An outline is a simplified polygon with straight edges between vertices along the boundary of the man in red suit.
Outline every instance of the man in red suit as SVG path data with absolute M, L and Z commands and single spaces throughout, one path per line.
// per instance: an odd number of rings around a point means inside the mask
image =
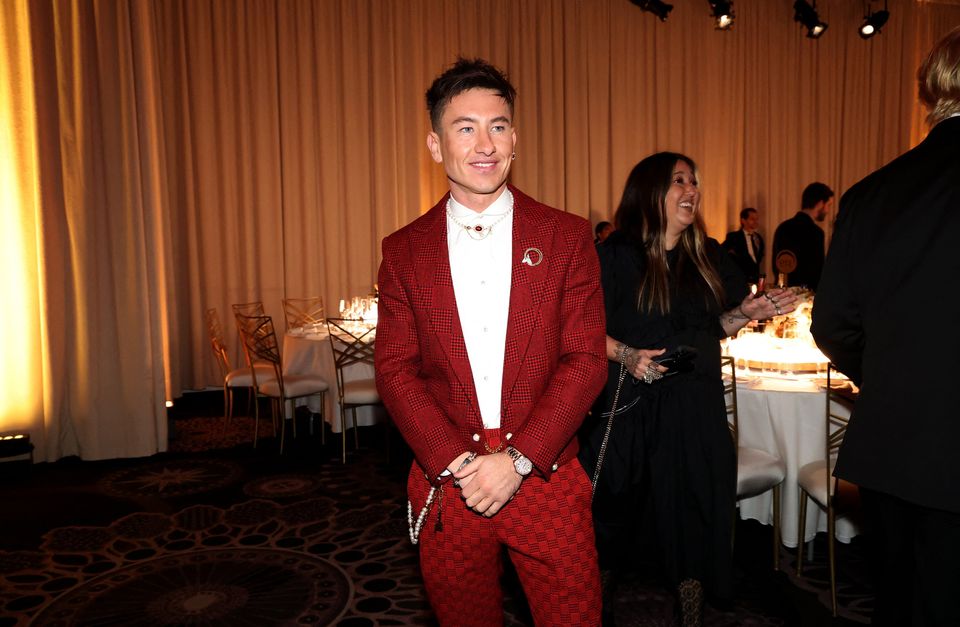
M 600 623 L 600 587 L 590 510 L 591 484 L 577 461 L 575 433 L 605 380 L 604 319 L 598 262 L 588 221 L 542 205 L 506 183 L 517 143 L 513 122 L 514 89 L 500 71 L 485 62 L 460 60 L 434 81 L 426 96 L 433 129 L 426 141 L 433 159 L 444 166 L 451 190 L 428 213 L 383 240 L 376 353 L 377 384 L 384 403 L 415 455 L 408 482 L 410 538 L 420 544 L 421 567 L 429 599 L 441 625 L 497 625 L 503 623 L 501 576 L 503 547 L 516 568 L 537 625 L 591 625 Z

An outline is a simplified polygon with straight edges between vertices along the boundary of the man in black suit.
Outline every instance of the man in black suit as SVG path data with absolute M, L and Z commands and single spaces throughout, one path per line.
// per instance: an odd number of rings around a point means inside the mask
M 595 233 L 594 244 L 598 246 L 603 243 L 606 239 L 615 229 L 612 223 L 605 221 L 600 221 L 595 227 Z
M 744 208 L 740 213 L 741 230 L 728 232 L 722 247 L 727 250 L 741 269 L 748 282 L 753 283 L 757 282 L 762 264 L 764 249 L 764 242 L 757 229 L 759 221 L 759 217 L 756 208 Z
M 793 217 L 781 223 L 775 231 L 773 245 L 773 269 L 774 277 L 778 277 L 778 258 L 782 252 L 791 252 L 797 265 L 794 270 L 787 272 L 787 286 L 805 286 L 816 291 L 823 266 L 825 249 L 823 230 L 816 224 L 824 221 L 832 206 L 834 193 L 826 184 L 815 182 L 808 185 L 802 193 L 801 210 Z
M 960 240 L 960 28 L 956 28 L 932 49 L 918 72 L 920 99 L 929 107 L 931 130 L 922 143 L 852 187 L 844 195 L 813 311 L 812 332 L 822 351 L 862 389 L 839 455 L 834 475 L 859 485 L 879 561 L 873 625 L 960 625 L 960 304 L 955 287 L 960 268 L 957 244 Z

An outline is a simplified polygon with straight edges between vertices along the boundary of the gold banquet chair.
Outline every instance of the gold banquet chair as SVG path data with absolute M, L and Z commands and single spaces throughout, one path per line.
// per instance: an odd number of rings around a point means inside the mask
M 323 301 L 321 297 L 310 297 L 308 298 L 286 298 L 282 300 L 285 318 L 286 330 L 297 329 L 319 328 L 325 325 L 325 319 Z
M 234 404 L 234 395 L 237 388 L 246 388 L 249 392 L 249 403 L 254 403 L 253 384 L 253 376 L 249 365 L 239 368 L 232 368 L 222 331 L 222 327 L 217 308 L 209 308 L 205 315 L 210 344 L 222 375 L 224 395 L 224 430 L 232 419 Z M 265 381 L 273 376 L 273 368 L 270 364 L 259 363 L 254 366 L 257 372 L 257 376 Z
M 737 490 L 736 497 L 738 501 L 756 496 L 772 490 L 773 506 L 773 569 L 779 570 L 781 516 L 781 488 L 786 475 L 786 464 L 782 459 L 766 451 L 754 448 L 739 446 L 739 418 L 737 402 L 736 371 L 734 357 L 724 356 L 721 360 L 721 368 L 729 370 L 729 378 L 724 378 L 724 387 L 728 424 L 735 447 L 737 459 Z
M 248 366 L 250 362 L 240 330 L 240 320 L 239 316 L 261 316 L 265 315 L 265 309 L 262 301 L 253 301 L 245 303 L 237 303 L 231 305 L 238 328 L 238 336 L 240 339 L 240 343 L 244 350 L 244 354 L 247 358 Z
M 321 412 L 329 385 L 326 380 L 319 376 L 310 374 L 284 376 L 279 345 L 271 316 L 249 316 L 237 315 L 238 326 L 250 359 L 254 364 L 256 359 L 262 360 L 272 365 L 273 377 L 264 381 L 256 375 L 256 369 L 252 368 L 254 388 L 257 393 L 271 398 L 271 414 L 275 426 L 279 416 L 281 431 L 280 453 L 283 453 L 285 440 L 287 403 L 291 402 L 290 413 L 294 438 L 296 434 L 295 407 L 291 404 L 295 399 L 315 395 L 320 395 Z M 258 418 L 258 408 L 254 413 Z M 255 443 L 257 437 L 255 425 Z M 254 424 L 259 425 L 259 419 Z
M 800 491 L 797 556 L 797 575 L 802 576 L 807 500 L 811 499 L 827 513 L 828 556 L 831 594 L 831 607 L 833 616 L 837 617 L 837 602 L 835 556 L 835 535 L 837 502 L 841 492 L 845 494 L 856 491 L 855 485 L 836 479 L 833 475 L 837 454 L 844 438 L 849 421 L 849 416 L 858 395 L 847 385 L 837 386 L 838 380 L 832 375 L 840 373 L 831 362 L 827 368 L 825 426 L 825 458 L 806 464 L 800 468 L 797 479 Z M 840 406 L 846 409 L 846 415 L 838 413 Z
M 260 316 L 265 315 L 264 305 L 263 305 L 262 301 L 254 301 L 246 303 L 238 303 L 231 306 L 235 315 L 254 316 Z
M 334 357 L 340 410 L 340 423 L 342 442 L 342 462 L 346 463 L 346 428 L 345 413 L 348 408 L 352 412 L 355 447 L 359 448 L 356 408 L 363 406 L 383 405 L 377 389 L 375 378 L 349 379 L 345 378 L 345 369 L 357 364 L 374 364 L 374 356 L 376 325 L 359 321 L 328 317 L 327 322 L 330 342 Z M 389 431 L 387 431 L 388 452 L 389 454 Z

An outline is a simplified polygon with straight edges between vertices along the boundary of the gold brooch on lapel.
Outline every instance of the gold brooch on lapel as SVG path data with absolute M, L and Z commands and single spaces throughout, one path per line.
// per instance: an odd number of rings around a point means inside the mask
M 532 267 L 537 266 L 543 261 L 543 253 L 537 248 L 532 247 L 525 250 L 521 263 L 526 264 Z

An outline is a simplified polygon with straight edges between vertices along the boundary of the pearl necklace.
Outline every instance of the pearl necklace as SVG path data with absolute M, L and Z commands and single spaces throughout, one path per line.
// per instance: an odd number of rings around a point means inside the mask
M 493 227 L 506 218 L 513 210 L 512 205 L 509 210 L 502 214 L 495 220 L 485 227 L 479 222 L 473 225 L 466 224 L 455 217 L 453 213 L 450 199 L 448 197 L 447 208 L 447 214 L 450 220 L 455 224 L 465 230 L 470 237 L 475 240 L 483 240 L 489 235 Z

